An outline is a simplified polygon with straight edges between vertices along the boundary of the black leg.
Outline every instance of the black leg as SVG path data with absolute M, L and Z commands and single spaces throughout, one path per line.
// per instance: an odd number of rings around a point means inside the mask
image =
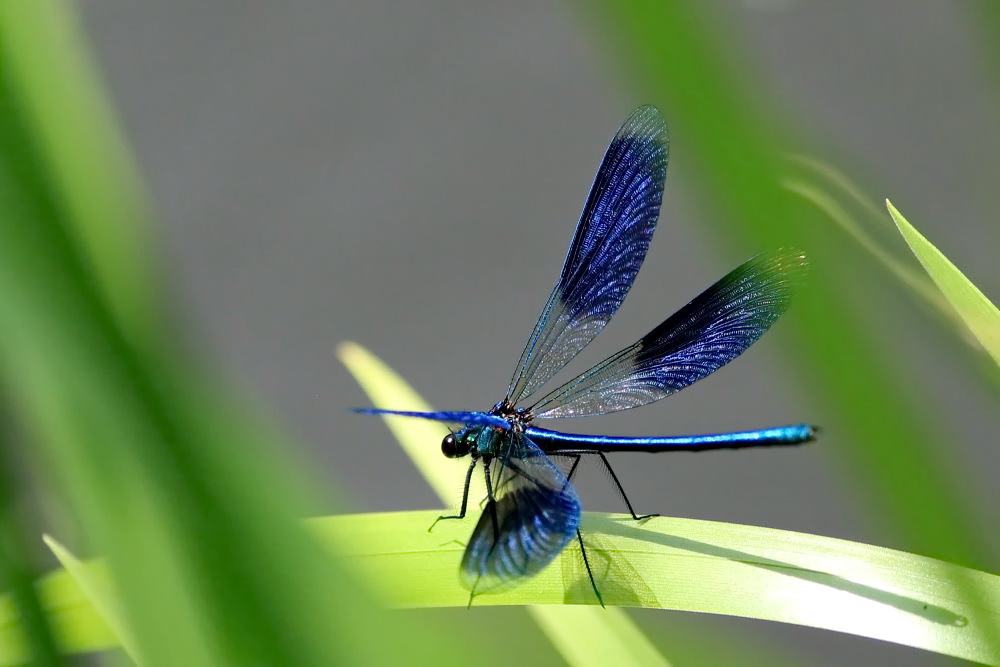
M 494 546 L 499 542 L 500 532 L 496 504 L 493 492 L 493 487 L 489 462 L 484 461 L 485 481 L 487 489 L 488 506 L 491 516 L 493 527 L 493 542 Z
M 464 487 L 463 496 L 459 515 L 443 515 L 438 517 L 428 528 L 428 532 L 431 532 L 436 525 L 441 520 L 458 519 L 462 519 L 466 516 L 467 504 L 471 477 L 477 461 L 473 459 L 467 471 Z
M 581 454 L 569 454 L 566 456 L 570 456 L 574 458 L 574 460 L 566 476 L 567 484 L 569 483 L 571 479 L 577 468 L 582 456 Z
M 600 458 L 613 480 L 631 516 L 635 520 L 643 520 L 660 515 L 654 514 L 637 515 L 634 510 L 620 481 L 603 452 L 592 450 L 564 450 L 556 452 L 551 452 L 550 455 L 571 457 L 575 459 L 566 478 L 569 479 L 575 471 L 582 455 L 585 454 L 596 454 Z
M 612 478 L 633 519 L 638 521 L 650 518 L 654 516 L 660 516 L 656 514 L 637 515 L 634 510 L 617 476 L 603 452 L 597 452 L 597 454 L 601 459 Z
M 598 601 L 602 608 L 605 608 L 604 602 L 596 583 L 587 556 L 581 533 L 578 528 L 577 533 L 578 541 L 580 545 L 582 555 L 589 579 Z

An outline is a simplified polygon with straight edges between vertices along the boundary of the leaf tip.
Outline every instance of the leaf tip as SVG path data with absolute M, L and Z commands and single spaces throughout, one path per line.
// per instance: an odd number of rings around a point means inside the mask
M 336 346 L 335 351 L 336 355 L 342 362 L 346 363 L 350 360 L 356 358 L 364 352 L 363 348 L 360 345 L 353 341 L 343 341 Z

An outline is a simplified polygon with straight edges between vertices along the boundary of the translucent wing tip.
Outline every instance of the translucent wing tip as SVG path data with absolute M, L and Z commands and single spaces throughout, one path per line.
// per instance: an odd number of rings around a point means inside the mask
M 659 145 L 663 147 L 662 167 L 665 171 L 666 163 L 666 154 L 669 148 L 669 135 L 666 121 L 659 109 L 652 105 L 643 105 L 635 109 L 626 119 L 616 134 L 611 146 L 617 142 L 628 141 L 635 141 L 646 142 Z
M 786 307 L 795 288 L 805 282 L 809 269 L 809 262 L 805 252 L 798 248 L 780 248 L 774 251 L 762 253 L 752 258 L 736 269 L 735 273 L 744 275 L 753 274 L 756 281 L 766 284 L 771 284 L 781 288 L 778 295 Z
M 749 261 L 755 261 L 759 260 L 763 264 L 771 264 L 780 270 L 794 272 L 799 271 L 804 272 L 808 269 L 809 263 L 807 256 L 804 250 L 794 247 L 782 247 L 773 251 L 761 253 Z
M 646 136 L 667 135 L 667 126 L 665 118 L 657 107 L 651 104 L 646 104 L 638 107 L 631 112 L 622 125 L 619 134 L 624 135 L 641 135 Z
M 809 262 L 805 251 L 799 248 L 793 247 L 784 247 L 776 250 L 772 255 L 775 261 L 781 265 L 786 270 L 799 271 L 804 274 L 808 270 Z
M 739 266 L 718 282 L 715 287 L 726 284 L 744 296 L 736 300 L 742 305 L 733 314 L 738 315 L 748 323 L 752 322 L 759 331 L 748 341 L 747 346 L 763 333 L 788 309 L 795 291 L 806 279 L 810 265 L 804 251 L 798 248 L 788 247 L 756 255 Z

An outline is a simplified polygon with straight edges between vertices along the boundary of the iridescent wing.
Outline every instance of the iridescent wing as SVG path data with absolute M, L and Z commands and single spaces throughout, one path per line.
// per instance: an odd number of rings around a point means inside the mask
M 557 556 L 576 535 L 580 519 L 580 502 L 576 492 L 564 475 L 540 449 L 525 436 L 510 431 L 509 448 L 492 462 L 499 467 L 495 475 L 493 498 L 488 501 L 470 538 L 461 563 L 460 576 L 463 585 L 475 594 L 504 590 L 541 571 Z
M 626 120 L 612 141 L 599 169 L 557 282 L 541 313 L 521 355 L 507 392 L 507 403 L 512 406 L 545 383 L 595 338 L 615 313 L 626 296 L 645 257 L 659 214 L 668 157 L 668 139 L 665 120 L 654 106 L 643 106 L 635 110 Z
M 794 286 L 803 277 L 807 267 L 805 254 L 798 250 L 783 249 L 773 253 L 758 255 L 735 269 L 705 291 L 634 344 L 613 355 L 541 398 L 530 410 L 538 419 L 598 415 L 641 406 L 665 397 L 707 376 L 739 355 L 758 339 L 786 309 Z

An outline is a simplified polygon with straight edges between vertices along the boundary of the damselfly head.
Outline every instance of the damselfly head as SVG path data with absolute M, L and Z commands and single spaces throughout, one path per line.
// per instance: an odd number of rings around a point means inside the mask
M 458 433 L 450 433 L 443 439 L 441 447 L 444 455 L 449 458 L 460 458 L 470 453 L 470 444 L 468 438 L 465 437 L 465 430 Z

